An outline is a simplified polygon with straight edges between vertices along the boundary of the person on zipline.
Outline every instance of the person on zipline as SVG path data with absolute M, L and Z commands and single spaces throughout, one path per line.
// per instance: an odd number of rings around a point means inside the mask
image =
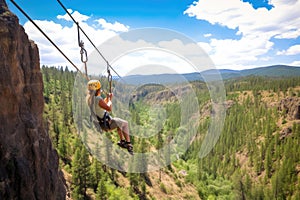
M 120 147 L 124 148 L 128 148 L 127 149 L 130 154 L 133 154 L 133 147 L 130 141 L 129 129 L 127 121 L 120 118 L 114 117 L 109 116 L 108 111 L 109 113 L 112 109 L 112 103 L 111 101 L 113 96 L 112 92 L 111 94 L 110 92 L 104 100 L 101 96 L 101 85 L 100 81 L 96 80 L 90 80 L 88 83 L 88 90 L 89 92 L 87 96 L 87 104 L 89 105 L 91 112 L 92 117 L 99 122 L 99 124 L 102 130 L 109 131 L 116 129 L 121 140 L 117 143 Z

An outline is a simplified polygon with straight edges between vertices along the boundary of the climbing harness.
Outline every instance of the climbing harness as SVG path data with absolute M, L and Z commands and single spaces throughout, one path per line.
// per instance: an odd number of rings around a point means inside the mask
M 108 112 L 104 112 L 104 115 L 101 119 L 98 115 L 97 117 L 99 124 L 102 130 L 107 131 L 111 129 L 110 124 L 112 118 L 111 117 Z
M 103 116 L 102 118 L 97 115 L 94 110 L 95 100 L 95 96 L 93 96 L 91 101 L 91 105 L 89 106 L 91 115 L 90 116 L 90 121 L 93 122 L 93 123 L 97 130 L 101 133 L 103 132 L 103 130 L 106 132 L 110 130 L 111 129 L 110 124 L 112 118 L 111 117 L 108 112 L 105 111 Z

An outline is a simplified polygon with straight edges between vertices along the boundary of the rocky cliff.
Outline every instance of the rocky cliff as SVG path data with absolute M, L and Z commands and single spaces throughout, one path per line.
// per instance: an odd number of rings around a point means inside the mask
M 300 98 L 298 97 L 289 97 L 281 100 L 279 104 L 279 110 L 283 112 L 283 113 L 289 121 L 290 120 L 299 120 L 300 118 Z
M 62 176 L 58 168 L 58 156 L 56 152 L 53 148 L 49 137 L 43 126 L 43 88 L 42 75 L 40 71 L 39 55 L 37 46 L 34 42 L 29 40 L 22 26 L 20 26 L 17 17 L 8 10 L 5 0 L 0 0 L 0 199 L 65 199 L 65 190 Z

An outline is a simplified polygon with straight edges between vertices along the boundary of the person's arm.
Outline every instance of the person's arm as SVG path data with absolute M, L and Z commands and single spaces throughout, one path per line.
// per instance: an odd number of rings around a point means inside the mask
M 111 97 L 109 98 L 105 98 L 105 100 L 102 99 L 102 97 L 99 101 L 99 106 L 109 112 L 111 112 L 112 108 L 112 106 Z
M 113 96 L 113 93 L 108 93 L 108 94 L 104 100 L 107 104 L 108 101 L 111 101 Z

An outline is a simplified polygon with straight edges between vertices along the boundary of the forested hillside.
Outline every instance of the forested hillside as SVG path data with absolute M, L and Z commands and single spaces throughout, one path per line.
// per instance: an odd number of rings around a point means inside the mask
M 272 79 L 254 76 L 236 79 L 227 80 L 225 84 L 227 96 L 226 104 L 227 110 L 224 128 L 215 148 L 206 157 L 199 159 L 199 152 L 203 139 L 208 129 L 211 110 L 210 99 L 205 83 L 198 81 L 191 82 L 196 93 L 202 115 L 200 120 L 194 123 L 200 123 L 196 136 L 187 152 L 181 156 L 171 165 L 155 172 L 143 173 L 125 173 L 109 168 L 94 158 L 83 144 L 74 125 L 72 106 L 72 93 L 76 74 L 66 68 L 59 68 L 42 66 L 45 103 L 44 122 L 52 139 L 53 144 L 60 154 L 60 166 L 64 173 L 69 189 L 68 197 L 74 199 L 300 199 L 300 153 L 299 149 L 300 141 L 300 77 Z M 168 141 L 169 137 L 183 131 L 189 134 L 187 129 L 180 126 L 180 106 L 171 93 L 165 92 L 166 88 L 155 85 L 148 85 L 139 89 L 131 103 L 129 111 L 130 115 L 129 122 L 134 132 L 134 124 L 148 126 L 150 130 L 153 122 L 153 116 L 148 112 L 152 105 L 162 104 L 166 111 L 166 120 L 161 131 L 152 137 L 138 138 L 133 139 L 134 149 L 138 152 L 148 152 L 159 148 Z M 118 140 L 117 133 L 106 134 L 115 144 Z
M 218 143 L 208 156 L 203 159 L 196 159 L 201 139 L 193 143 L 192 147 L 186 155 L 184 159 L 192 164 L 194 168 L 189 173 L 187 179 L 197 185 L 199 195 L 204 199 L 217 196 L 227 197 L 231 199 L 300 199 L 300 153 L 299 149 L 300 139 L 300 86 L 300 78 L 275 79 L 258 77 L 249 77 L 239 80 L 231 80 L 226 83 L 228 108 L 224 128 Z

